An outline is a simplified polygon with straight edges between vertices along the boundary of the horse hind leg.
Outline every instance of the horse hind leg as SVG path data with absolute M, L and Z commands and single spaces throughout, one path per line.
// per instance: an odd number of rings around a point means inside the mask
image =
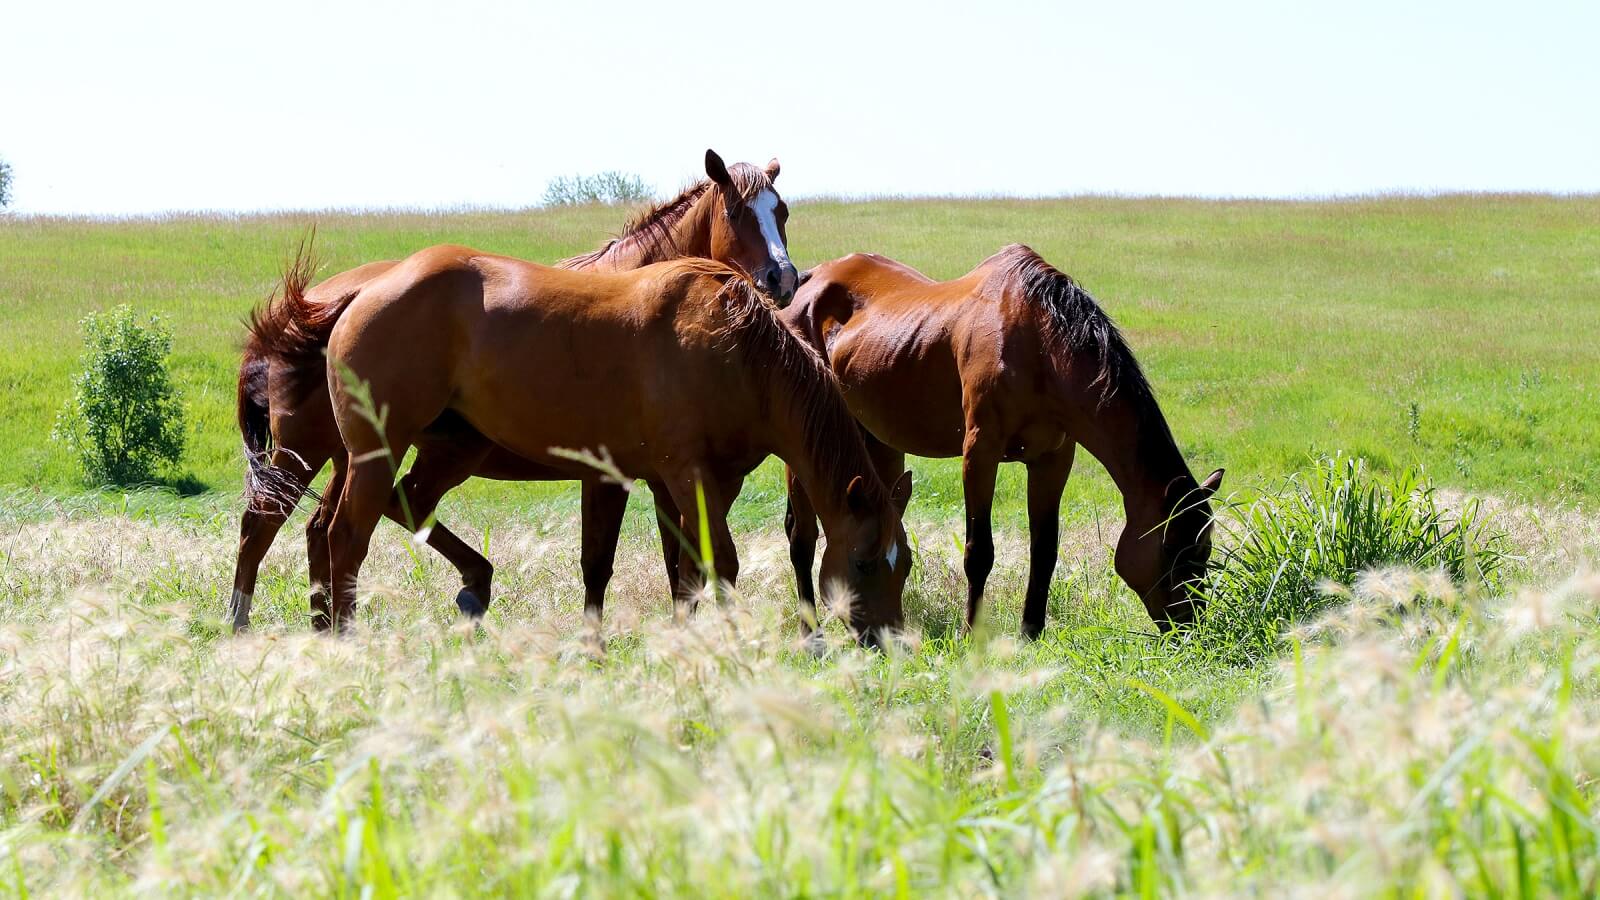
M 446 493 L 463 483 L 479 469 L 494 445 L 474 429 L 451 430 L 448 439 L 424 439 L 419 445 L 415 462 L 390 499 L 385 515 L 413 533 L 424 527 Z M 490 603 L 494 567 L 487 559 L 444 525 L 436 521 L 427 530 L 426 542 L 459 572 L 463 585 L 456 598 L 456 604 L 463 614 L 475 619 L 484 616 Z
M 312 616 L 314 625 L 319 631 L 344 630 L 353 622 L 358 572 L 368 553 L 372 533 L 387 508 L 392 491 L 392 479 L 386 461 L 369 459 L 357 464 L 353 453 L 347 464 L 343 484 L 327 530 L 329 551 L 331 592 L 330 601 L 325 614 Z
M 324 494 L 308 520 L 306 528 L 307 555 L 310 580 L 310 606 L 314 622 L 331 617 L 331 563 L 329 550 L 328 531 L 333 515 L 334 507 L 343 488 L 345 477 L 342 467 L 337 467 L 325 488 Z
M 368 553 L 373 530 L 389 508 L 393 497 L 395 476 L 406 451 L 422 438 L 425 428 L 446 410 L 451 387 L 433 375 L 446 368 L 437 360 L 430 361 L 428 352 L 410 353 L 408 365 L 396 366 L 394 360 L 382 357 L 375 338 L 371 346 L 342 347 L 337 329 L 327 351 L 330 372 L 337 368 L 353 373 L 355 377 L 330 378 L 329 387 L 335 418 L 347 452 L 341 464 L 344 478 L 327 532 L 331 596 L 327 617 L 313 620 L 320 629 L 344 629 L 353 619 L 359 571 Z M 353 386 L 364 381 L 365 390 L 357 393 Z
M 228 615 L 232 629 L 236 632 L 248 630 L 253 600 L 261 563 L 295 504 L 304 494 L 311 480 L 326 462 L 328 458 L 307 459 L 283 450 L 273 452 L 271 464 L 287 477 L 278 485 L 279 495 L 266 500 L 252 500 L 241 518 L 240 535 L 232 593 L 228 605 Z

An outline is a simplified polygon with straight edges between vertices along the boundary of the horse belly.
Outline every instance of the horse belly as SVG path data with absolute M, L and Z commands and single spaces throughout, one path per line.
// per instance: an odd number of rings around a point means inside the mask
M 853 415 L 879 440 L 900 451 L 923 457 L 959 457 L 965 434 L 961 382 L 953 360 L 930 356 L 893 355 L 855 346 L 843 340 L 834 348 L 833 365 L 844 389 L 844 396 Z

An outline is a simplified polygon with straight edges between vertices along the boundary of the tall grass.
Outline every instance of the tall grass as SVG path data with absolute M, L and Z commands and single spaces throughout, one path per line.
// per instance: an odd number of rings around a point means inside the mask
M 1487 530 L 1448 512 L 1412 477 L 1374 478 L 1347 460 L 1328 460 L 1280 497 L 1240 509 L 1242 523 L 1277 529 L 1256 539 L 1236 525 L 1223 538 L 1239 601 L 1252 583 L 1241 568 L 1315 545 L 1326 557 L 1279 612 L 1295 627 L 1237 665 L 1197 640 L 1161 641 L 1106 629 L 1143 614 L 1125 600 L 1097 630 L 1067 623 L 1039 643 L 914 638 L 881 654 L 856 650 L 836 622 L 822 660 L 798 639 L 780 539 L 753 548 L 737 600 L 673 625 L 648 528 L 623 550 L 608 615 L 608 653 L 595 658 L 580 611 L 573 551 L 552 560 L 545 537 L 512 534 L 501 599 L 479 629 L 453 617 L 449 567 L 380 540 L 355 628 L 345 639 L 318 638 L 267 589 L 256 634 L 222 638 L 220 592 L 231 550 L 224 533 L 205 524 L 91 519 L 20 526 L 5 546 L 0 614 L 0 880 L 12 893 L 331 895 L 1124 895 L 1317 892 L 1589 896 L 1600 878 L 1595 778 L 1600 762 L 1600 577 L 1585 572 L 1547 590 L 1504 591 L 1478 543 L 1446 546 Z M 928 529 L 914 590 L 958 604 L 940 572 L 949 565 Z M 1323 590 L 1337 566 L 1388 565 Z M 1412 548 L 1418 568 L 1395 568 L 1397 548 Z M 263 584 L 283 579 L 284 553 L 269 565 Z
M 1365 572 L 1390 567 L 1438 573 L 1451 584 L 1486 591 L 1499 587 L 1499 573 L 1507 552 L 1505 536 L 1490 524 L 1479 501 L 1470 499 L 1452 510 L 1439 502 L 1434 487 L 1414 468 L 1386 477 L 1371 474 L 1362 460 L 1340 455 L 1318 459 L 1307 471 L 1288 476 L 1279 487 L 1252 500 L 1225 504 L 1219 519 L 1220 545 L 1209 577 L 1201 589 L 1208 602 L 1196 640 L 1213 648 L 1221 648 L 1236 661 L 1260 659 L 1279 649 L 1285 630 L 1345 601 L 1348 593 L 1340 589 Z
M 1152 741 L 1097 723 L 1093 710 L 1062 703 L 1053 683 L 1072 674 L 1005 640 L 976 655 L 942 644 L 884 657 L 840 646 L 821 664 L 796 649 L 770 606 L 710 612 L 684 627 L 647 627 L 614 639 L 605 662 L 593 662 L 576 638 L 536 621 L 492 622 L 480 633 L 403 612 L 340 641 L 287 632 L 214 642 L 194 639 L 184 610 L 95 595 L 1 630 L 0 869 L 13 892 L 411 896 L 426 893 L 485 895 L 1042 895 L 1318 891 L 1590 895 L 1596 886 L 1597 663 L 1600 584 L 1591 576 L 1546 593 L 1489 599 L 1439 592 L 1418 603 L 1417 582 L 1373 581 L 1299 643 L 1262 690 L 1221 723 L 1204 725 L 1166 694 L 1167 737 Z

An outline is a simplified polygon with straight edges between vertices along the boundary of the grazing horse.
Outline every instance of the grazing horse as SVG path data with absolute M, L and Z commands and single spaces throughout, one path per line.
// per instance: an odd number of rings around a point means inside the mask
M 279 296 L 253 313 L 238 383 L 238 419 L 249 463 L 244 514 L 229 613 L 235 629 L 247 628 L 260 563 L 287 517 L 322 467 L 345 452 L 329 401 L 321 346 L 307 345 L 286 313 L 291 306 L 338 310 L 365 285 L 397 266 L 397 261 L 376 262 L 339 274 L 308 290 L 315 267 L 305 246 L 283 278 Z M 728 168 L 716 153 L 706 151 L 706 179 L 633 219 L 620 236 L 594 251 L 559 263 L 565 269 L 613 272 L 686 256 L 715 258 L 746 274 L 780 303 L 788 302 L 797 285 L 797 273 L 786 252 L 787 208 L 773 186 L 780 167 L 775 158 L 763 169 L 742 162 Z M 445 492 L 474 475 L 499 480 L 566 480 L 575 475 L 526 460 L 487 441 L 458 417 L 445 414 L 419 438 L 417 459 L 401 485 L 405 506 L 395 497 L 389 516 L 412 530 L 427 519 Z M 493 568 L 486 558 L 439 523 L 429 530 L 426 542 L 458 568 L 464 584 L 456 602 L 467 613 L 481 615 L 488 605 Z M 328 599 L 327 504 L 319 504 L 306 527 L 314 609 L 326 613 Z M 670 529 L 679 516 L 664 491 L 656 490 L 668 579 L 675 579 L 678 545 Z M 584 506 L 623 503 L 622 488 L 593 478 L 584 479 Z
M 786 322 L 828 358 L 885 480 L 904 470 L 904 456 L 961 457 L 966 517 L 965 571 L 969 584 L 967 624 L 975 623 L 993 560 L 991 509 L 998 463 L 1015 460 L 1028 466 L 1027 499 L 1031 543 L 1029 577 L 1022 620 L 1025 635 L 1036 638 L 1044 628 L 1049 584 L 1056 562 L 1060 500 L 1079 444 L 1104 465 L 1123 495 L 1127 523 L 1116 548 L 1115 567 L 1162 629 L 1193 620 L 1198 601 L 1187 588 L 1203 571 L 1211 551 L 1211 498 L 1221 485 L 1221 468 L 1199 483 L 1190 472 L 1135 358 L 1111 320 L 1083 288 L 1023 245 L 1010 245 L 955 281 L 936 282 L 907 266 L 880 256 L 862 253 L 829 262 L 807 272 L 794 302 L 781 314 Z M 804 484 L 791 479 L 787 527 L 801 600 L 814 607 L 811 568 L 817 532 Z
M 726 515 L 746 475 L 771 453 L 785 459 L 814 505 L 828 538 L 821 574 L 849 593 L 852 625 L 865 640 L 902 623 L 901 596 L 911 560 L 900 518 L 912 488 L 906 472 L 888 489 L 881 480 L 823 358 L 785 328 L 740 274 L 712 260 L 685 259 L 618 273 L 572 272 L 448 245 L 419 252 L 371 281 L 337 310 L 290 304 L 286 309 L 308 351 L 325 337 L 332 405 L 348 455 L 336 463 L 340 489 L 329 530 L 332 599 L 317 627 L 336 628 L 350 620 L 356 581 L 373 529 L 390 504 L 393 477 L 385 453 L 403 454 L 442 415 L 453 412 L 489 441 L 529 461 L 578 477 L 585 472 L 556 448 L 607 452 L 621 473 L 663 486 L 678 509 L 704 508 L 706 517 L 683 517 L 689 547 L 709 544 L 716 578 L 732 584 L 739 566 Z M 620 503 L 586 507 L 584 570 L 587 615 L 598 621 L 623 513 Z M 681 555 L 677 598 L 692 605 L 701 575 L 695 560 Z M 363 412 L 365 402 L 388 411 L 380 427 Z M 371 392 L 365 401 L 351 390 L 356 378 Z

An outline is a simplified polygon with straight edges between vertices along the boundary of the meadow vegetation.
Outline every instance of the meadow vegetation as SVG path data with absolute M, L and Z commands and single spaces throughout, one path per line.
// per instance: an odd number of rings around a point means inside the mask
M 1600 334 L 1600 198 L 1507 196 L 1373 199 L 1315 203 L 1090 198 L 1062 200 L 797 202 L 789 229 L 792 255 L 802 267 L 864 248 L 885 253 L 941 278 L 961 274 L 1010 241 L 1023 241 L 1082 282 L 1124 327 L 1195 469 L 1229 468 L 1231 489 L 1301 469 L 1310 455 L 1346 452 L 1387 471 L 1419 463 L 1438 484 L 1527 500 L 1588 502 L 1600 499 L 1600 431 L 1592 350 Z M 231 495 L 242 473 L 232 409 L 243 315 L 267 292 L 307 226 L 315 221 L 326 273 L 451 241 L 542 262 L 590 249 L 622 224 L 621 210 L 578 206 L 517 212 L 186 216 L 113 222 L 24 218 L 0 223 L 0 485 L 34 485 L 56 495 L 83 488 L 68 454 L 41 439 L 70 391 L 76 323 L 87 312 L 123 304 L 164 315 L 175 325 L 174 371 L 192 417 L 187 470 L 198 485 Z M 956 467 L 919 464 L 916 503 L 944 513 L 960 502 Z M 1086 458 L 1067 491 L 1069 510 L 1113 506 L 1110 481 Z M 1018 526 L 1024 521 L 1020 473 L 1004 468 L 996 516 Z M 509 491 L 469 486 L 469 497 L 518 504 L 575 493 L 548 486 Z M 778 470 L 769 466 L 746 489 L 764 519 L 780 508 Z
M 1226 465 L 1238 492 L 1219 505 L 1218 549 L 1199 626 L 1161 637 L 1109 564 L 1122 513 L 1103 471 L 1085 457 L 1063 504 L 1063 538 L 1044 640 L 1015 641 L 1026 572 L 1021 477 L 1001 479 L 997 555 L 984 628 L 964 636 L 959 466 L 920 459 L 908 527 L 917 559 L 905 597 L 910 633 L 885 654 L 857 650 L 834 618 L 820 655 L 799 641 L 775 465 L 748 482 L 735 519 L 743 565 L 736 598 L 675 624 L 645 498 L 634 498 L 600 636 L 582 620 L 574 487 L 474 485 L 439 513 L 498 564 L 495 601 L 481 630 L 457 619 L 454 571 L 389 525 L 374 540 L 355 633 L 335 641 L 309 635 L 304 547 L 293 521 L 262 568 L 251 636 L 224 633 L 241 472 L 231 406 L 239 321 L 313 216 L 110 222 L 23 219 L 0 224 L 0 833 L 0 894 L 322 895 L 1135 895 L 1244 893 L 1593 895 L 1600 886 L 1600 528 L 1593 344 L 1600 331 L 1600 199 L 1448 196 L 1289 204 L 1147 200 L 814 202 L 796 205 L 790 239 L 801 265 L 868 247 L 949 277 L 1011 240 L 1023 240 L 1084 282 L 1125 327 L 1195 469 Z M 190 420 L 187 491 L 89 492 L 46 434 L 70 387 L 74 322 L 87 311 L 123 302 L 168 316 Z M 617 211 L 575 207 L 526 213 L 316 215 L 330 270 L 448 240 L 547 261 L 593 245 Z
M 74 393 L 58 416 L 51 437 L 64 442 L 78 459 L 83 473 L 92 483 L 129 486 L 147 485 L 159 467 L 176 466 L 181 460 L 185 434 L 182 400 L 173 388 L 166 361 L 172 345 L 171 331 L 157 316 L 143 322 L 124 304 L 110 311 L 86 314 L 82 322 L 84 346 L 80 372 L 73 378 Z

